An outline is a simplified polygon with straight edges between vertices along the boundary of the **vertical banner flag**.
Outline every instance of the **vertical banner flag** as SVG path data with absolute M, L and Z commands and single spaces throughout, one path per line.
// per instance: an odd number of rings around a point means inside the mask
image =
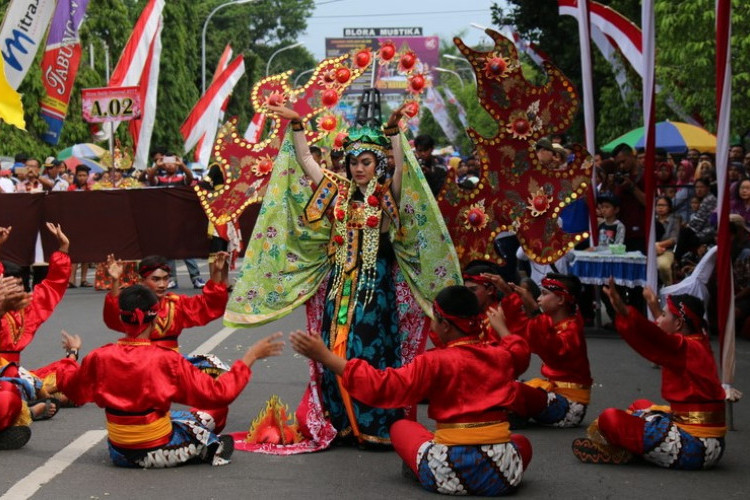
M 204 136 L 200 138 L 196 146 L 193 157 L 194 162 L 200 162 L 200 158 L 207 157 L 210 159 L 213 142 L 204 140 L 206 136 L 204 133 Z M 215 82 L 217 79 L 227 67 L 233 55 L 233 51 L 230 44 L 227 44 L 217 65 L 216 69 L 212 78 L 211 83 Z M 227 97 L 222 106 L 214 129 L 217 129 L 219 125 L 223 122 L 225 112 L 229 102 L 229 97 Z M 207 166 L 206 162 L 201 164 Z
M 264 113 L 255 113 L 246 130 L 244 135 L 244 139 L 251 143 L 255 144 L 260 142 L 264 129 L 266 121 L 266 117 Z
M 453 104 L 457 110 L 459 120 L 464 127 L 468 127 L 468 123 L 466 111 L 449 87 L 443 87 L 443 91 L 449 103 Z
M 20 129 L 25 129 L 25 125 L 22 100 L 20 94 L 10 86 L 6 79 L 4 69 L 5 64 L 4 59 L 0 58 L 0 120 L 15 126 Z
M 458 130 L 452 121 L 447 111 L 445 103 L 441 95 L 437 92 L 433 86 L 429 86 L 426 90 L 423 101 L 425 106 L 429 109 L 438 124 L 451 142 L 455 142 L 455 141 L 459 134 Z
M 4 60 L 5 74 L 7 81 L 14 90 L 18 89 L 23 79 L 32 65 L 55 9 L 55 0 L 11 0 L 6 12 L 4 20 L 0 29 L 0 51 Z
M 158 28 L 161 23 L 161 16 L 165 5 L 164 0 L 150 0 L 141 14 L 134 28 L 109 81 L 108 87 L 121 87 L 136 86 L 140 84 L 144 68 L 151 53 L 152 44 Z M 108 125 L 96 139 L 101 140 L 106 140 L 111 132 Z M 146 99 L 142 101 L 144 108 L 144 114 L 155 112 L 155 103 L 153 108 L 149 109 Z M 113 122 L 111 130 L 115 131 L 120 122 Z
M 718 184 L 718 248 L 716 273 L 717 279 L 717 317 L 720 339 L 720 365 L 722 382 L 726 389 L 734 383 L 735 365 L 735 333 L 734 288 L 730 250 L 729 213 L 729 192 L 727 175 L 730 129 L 732 78 L 731 55 L 731 0 L 716 0 L 716 104 L 718 112 L 717 128 L 716 168 Z
M 202 137 L 203 143 L 213 145 L 217 128 L 218 118 L 223 104 L 245 71 L 244 56 L 238 56 L 224 71 L 217 79 L 213 81 L 205 93 L 192 110 L 181 127 L 181 133 L 185 142 L 183 150 L 188 151 L 194 147 Z M 203 165 L 207 165 L 210 159 L 211 148 L 204 148 L 203 155 L 198 161 Z
M 41 138 L 46 142 L 53 145 L 58 143 L 64 120 L 67 114 L 69 99 L 78 70 L 81 54 L 80 40 L 78 32 L 88 5 L 89 0 L 59 0 L 54 15 L 48 34 L 46 49 L 42 61 L 42 78 L 45 89 L 45 94 L 41 100 L 41 109 L 40 113 L 47 125 L 47 130 L 42 133 Z
M 645 224 L 647 239 L 647 284 L 653 290 L 657 290 L 657 274 L 655 240 L 655 209 L 654 205 L 655 187 L 655 176 L 647 174 L 655 171 L 655 43 L 654 0 L 642 0 L 642 39 L 643 55 L 642 64 L 643 104 L 645 140 L 645 155 L 644 159 L 645 171 Z
M 133 164 L 134 168 L 141 170 L 148 166 L 150 143 L 154 125 L 157 105 L 157 95 L 160 64 L 160 57 L 162 48 L 161 39 L 162 25 L 161 20 L 157 26 L 156 32 L 152 40 L 139 84 L 140 99 L 142 106 L 141 118 L 129 121 L 129 129 L 135 148 L 135 152 Z

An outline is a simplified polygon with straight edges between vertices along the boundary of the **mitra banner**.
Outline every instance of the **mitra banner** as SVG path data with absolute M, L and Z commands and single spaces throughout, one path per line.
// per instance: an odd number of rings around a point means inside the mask
M 41 115 L 47 124 L 47 130 L 42 133 L 42 139 L 46 142 L 53 145 L 58 143 L 61 131 L 67 112 L 71 92 L 78 71 L 81 53 L 80 41 L 78 32 L 88 5 L 89 0 L 59 0 L 48 35 L 46 49 L 42 62 L 42 78 L 46 93 L 41 100 Z
M 0 32 L 0 50 L 5 63 L 5 73 L 8 82 L 13 89 L 17 90 L 32 64 L 53 14 L 55 7 L 55 0 L 12 0 L 7 10 Z

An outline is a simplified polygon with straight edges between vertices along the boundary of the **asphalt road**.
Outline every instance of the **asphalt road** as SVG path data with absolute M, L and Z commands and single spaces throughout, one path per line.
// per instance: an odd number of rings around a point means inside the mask
M 235 452 L 230 465 L 216 468 L 206 465 L 147 471 L 115 468 L 109 461 L 104 438 L 104 412 L 92 404 L 81 408 L 61 410 L 52 420 L 34 423 L 31 441 L 21 450 L 0 453 L 0 498 L 77 499 L 157 498 L 223 499 L 232 498 L 436 498 L 400 475 L 400 461 L 393 452 L 367 452 L 352 448 L 337 448 L 320 453 L 283 457 Z M 727 450 L 718 467 L 711 471 L 685 472 L 664 470 L 645 464 L 622 466 L 581 465 L 569 450 L 571 441 L 584 433 L 584 429 L 561 430 L 530 428 L 522 431 L 532 442 L 535 454 L 516 497 L 543 498 L 748 498 L 750 494 L 750 411 L 747 400 L 733 406 L 735 430 L 727 436 Z M 629 349 L 615 334 L 590 330 L 586 336 L 595 384 L 585 426 L 605 407 L 626 407 L 632 400 L 644 397 L 659 401 L 660 372 Z M 60 358 L 59 332 L 62 328 L 84 336 L 83 354 L 118 337 L 106 329 L 100 316 L 104 294 L 90 289 L 71 290 L 23 356 L 24 365 L 32 369 Z M 293 410 L 304 391 L 307 374 L 307 363 L 288 348 L 281 357 L 257 362 L 251 382 L 231 408 L 226 431 L 245 431 L 270 395 L 278 394 Z M 219 332 L 228 336 L 210 351 L 231 363 L 256 339 L 279 329 L 285 333 L 305 325 L 302 309 L 282 320 L 253 330 L 225 331 L 220 321 L 185 332 L 181 337 L 182 352 L 191 352 Z M 740 341 L 737 346 L 737 387 L 750 394 L 750 343 Z M 538 360 L 533 360 L 528 376 L 538 374 Z M 419 406 L 420 420 L 427 422 L 425 406 Z

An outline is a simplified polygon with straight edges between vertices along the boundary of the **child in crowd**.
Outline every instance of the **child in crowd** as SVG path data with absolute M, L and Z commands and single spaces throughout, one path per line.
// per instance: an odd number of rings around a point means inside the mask
M 606 409 L 589 428 L 589 437 L 575 440 L 572 445 L 574 454 L 584 463 L 626 463 L 635 455 L 661 467 L 686 470 L 706 469 L 715 466 L 723 454 L 725 432 L 725 392 L 721 385 L 703 319 L 704 309 L 701 299 L 687 294 L 667 296 L 666 309 L 652 323 L 632 307 L 626 306 L 610 279 L 610 286 L 605 289 L 617 314 L 615 323 L 618 332 L 634 350 L 650 361 L 661 366 L 662 379 L 661 393 L 670 406 L 658 406 L 645 399 L 636 400 L 626 411 L 613 408 Z M 643 295 L 655 295 L 647 288 Z
M 249 381 L 251 374 L 250 368 L 256 360 L 280 354 L 284 344 L 277 341 L 280 332 L 254 343 L 229 371 L 215 378 L 201 372 L 176 352 L 154 344 L 150 341 L 160 309 L 159 298 L 145 286 L 135 285 L 124 290 L 118 297 L 120 316 L 126 337 L 94 350 L 79 365 L 70 361 L 61 363 L 57 371 L 58 386 L 77 404 L 93 402 L 106 410 L 110 457 L 115 465 L 127 467 L 160 468 L 198 462 L 225 465 L 234 448 L 232 437 L 215 435 L 215 421 L 209 413 L 194 408 L 189 411 L 170 411 L 171 403 L 177 403 L 211 408 L 229 405 L 239 394 Z
M 620 207 L 619 199 L 613 195 L 611 196 L 600 196 L 597 200 L 597 211 L 602 220 L 598 225 L 599 245 L 605 247 L 614 244 L 624 244 L 626 227 L 617 217 Z
M 452 286 L 440 291 L 434 302 L 430 335 L 437 348 L 420 355 L 403 367 L 379 370 L 360 359 L 347 360 L 337 356 L 327 348 L 319 336 L 296 332 L 291 335 L 291 344 L 297 352 L 324 364 L 341 378 L 342 383 L 351 396 L 369 405 L 390 408 L 397 408 L 416 403 L 425 398 L 429 399 L 428 415 L 437 421 L 437 430 L 434 434 L 417 422 L 404 419 L 396 421 L 390 428 L 390 437 L 395 450 L 404 461 L 407 472 L 415 474 L 424 489 L 438 493 L 495 496 L 509 494 L 516 490 L 531 458 L 531 445 L 524 436 L 510 433 L 506 409 L 516 404 L 518 393 L 513 366 L 519 363 L 528 363 L 529 350 L 512 348 L 526 343 L 516 335 L 505 335 L 498 344 L 481 341 L 481 311 L 475 295 L 464 286 Z

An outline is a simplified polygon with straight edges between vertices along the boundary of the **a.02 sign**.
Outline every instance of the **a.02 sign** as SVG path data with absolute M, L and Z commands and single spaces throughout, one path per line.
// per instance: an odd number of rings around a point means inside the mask
M 95 123 L 127 121 L 140 117 L 141 111 L 139 86 L 119 87 L 86 89 L 82 89 L 83 117 L 86 122 Z

